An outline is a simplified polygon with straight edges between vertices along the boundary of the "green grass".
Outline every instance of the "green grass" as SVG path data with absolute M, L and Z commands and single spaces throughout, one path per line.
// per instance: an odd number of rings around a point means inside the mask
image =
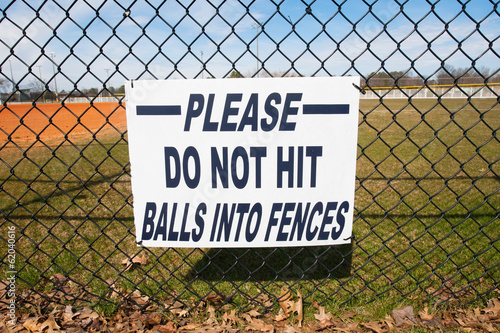
M 10 143 L 0 148 L 0 212 L 2 219 L 0 234 L 6 236 L 8 225 L 17 225 L 17 256 L 18 284 L 21 289 L 45 290 L 53 287 L 42 282 L 58 272 L 84 286 L 87 291 L 95 295 L 89 302 L 105 313 L 116 311 L 116 301 L 100 299 L 108 290 L 107 279 L 123 290 L 137 289 L 158 300 L 178 297 L 187 302 L 205 297 L 211 290 L 233 296 L 232 302 L 240 306 L 248 305 L 250 299 L 264 292 L 272 300 L 279 296 L 281 288 L 291 288 L 304 296 L 307 303 L 320 302 L 333 312 L 348 308 L 356 310 L 361 318 L 367 312 L 383 317 L 391 308 L 404 303 L 439 302 L 440 291 L 447 283 L 455 291 L 464 291 L 461 301 L 486 299 L 500 282 L 500 236 L 499 151 L 500 106 L 492 99 L 432 100 L 385 100 L 382 104 L 375 100 L 361 100 L 355 206 L 354 243 L 348 246 L 274 249 L 140 249 L 135 244 L 126 136 L 118 133 L 92 139 L 47 146 L 41 143 L 19 146 Z M 133 256 L 142 251 L 150 258 L 149 264 L 124 272 L 125 266 L 119 263 L 127 256 Z M 1 246 L 0 253 L 5 257 L 6 247 Z M 366 301 L 373 304 L 366 310 Z

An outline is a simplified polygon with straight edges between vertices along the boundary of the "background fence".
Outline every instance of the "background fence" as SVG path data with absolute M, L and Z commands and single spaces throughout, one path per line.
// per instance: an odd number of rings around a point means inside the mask
M 498 81 L 500 15 L 497 1 L 418 1 L 192 1 L 13 1 L 0 4 L 0 85 L 3 103 L 0 109 L 0 197 L 2 274 L 16 273 L 18 303 L 46 308 L 53 302 L 70 303 L 86 302 L 105 311 L 134 304 L 144 308 L 161 304 L 174 312 L 194 308 L 205 300 L 231 302 L 243 310 L 250 305 L 273 306 L 282 288 L 300 292 L 306 302 L 315 301 L 332 306 L 409 297 L 431 302 L 484 300 L 498 287 L 500 279 L 500 192 L 499 137 L 500 115 Z M 261 249 L 145 249 L 135 246 L 123 89 L 123 81 L 151 78 L 162 79 L 285 76 L 331 76 L 360 75 L 363 81 L 360 107 L 354 231 L 355 238 L 350 246 Z M 88 98 L 88 102 L 68 103 L 75 97 Z M 460 98 L 444 98 L 459 90 Z M 9 256 L 9 243 L 17 254 Z

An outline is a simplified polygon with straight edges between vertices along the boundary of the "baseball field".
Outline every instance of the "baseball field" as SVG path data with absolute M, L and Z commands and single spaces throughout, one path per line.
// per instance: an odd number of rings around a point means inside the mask
M 233 296 L 231 301 L 243 307 L 263 295 L 279 295 L 281 288 L 288 287 L 301 292 L 307 302 L 325 301 L 333 313 L 342 304 L 348 303 L 353 307 L 375 300 L 373 311 L 382 313 L 404 297 L 410 302 L 442 301 L 454 291 L 463 298 L 478 299 L 491 292 L 500 277 L 498 242 L 500 238 L 500 175 L 499 151 L 500 108 L 496 99 L 446 100 L 362 100 L 360 104 L 354 233 L 356 238 L 350 246 L 333 247 L 270 249 L 142 249 L 135 244 L 125 108 L 117 103 L 9 105 L 0 109 L 0 210 L 3 219 L 17 225 L 17 268 L 19 288 L 54 292 L 57 286 L 49 282 L 54 275 L 61 274 L 75 283 L 76 297 L 88 299 L 103 311 L 113 313 L 120 301 L 109 296 L 110 288 L 164 300 L 179 297 L 187 301 L 206 297 L 212 290 Z M 128 270 L 124 259 L 147 258 Z M 0 227 L 1 234 L 7 234 L 7 222 Z M 5 256 L 5 249 L 0 249 L 0 255 Z

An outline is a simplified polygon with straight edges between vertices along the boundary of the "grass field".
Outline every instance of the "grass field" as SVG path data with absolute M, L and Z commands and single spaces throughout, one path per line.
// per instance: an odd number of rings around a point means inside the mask
M 7 235 L 7 226 L 17 225 L 16 262 L 20 288 L 48 292 L 55 288 L 50 279 L 56 272 L 67 276 L 85 291 L 90 301 L 103 311 L 113 312 L 117 303 L 106 297 L 110 285 L 132 292 L 137 289 L 143 294 L 164 302 L 175 296 L 189 303 L 205 297 L 213 289 L 220 293 L 233 295 L 233 302 L 243 307 L 263 292 L 271 298 L 279 296 L 282 287 L 290 287 L 304 296 L 307 302 L 323 302 L 334 314 L 343 305 L 357 310 L 368 301 L 373 301 L 373 311 L 381 315 L 389 308 L 402 301 L 418 303 L 442 301 L 450 289 L 460 296 L 459 301 L 478 300 L 492 292 L 500 280 L 500 178 L 500 145 L 498 133 L 500 126 L 500 107 L 495 99 L 455 99 L 438 102 L 434 100 L 385 100 L 382 104 L 375 100 L 361 100 L 354 227 L 355 242 L 350 246 L 276 249 L 142 249 L 135 246 L 126 128 L 107 124 L 124 111 L 113 106 L 103 113 L 97 134 L 84 134 L 94 131 L 76 120 L 76 125 L 56 129 L 61 133 L 74 129 L 65 141 L 64 134 L 58 139 L 39 137 L 40 142 L 26 141 L 17 126 L 7 127 L 1 120 L 7 111 L 0 110 L 0 194 L 1 236 Z M 144 252 L 149 259 L 148 264 L 126 271 L 120 261 Z M 59 114 L 53 112 L 41 130 L 47 131 Z M 84 119 L 68 105 L 64 110 L 73 119 Z M 0 252 L 5 259 L 6 249 L 2 245 Z M 81 133 L 75 129 L 84 126 Z

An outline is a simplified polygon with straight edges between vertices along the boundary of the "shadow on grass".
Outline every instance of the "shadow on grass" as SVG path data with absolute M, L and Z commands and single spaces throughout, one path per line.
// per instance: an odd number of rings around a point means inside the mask
M 222 279 L 233 281 L 262 281 L 296 279 L 324 279 L 329 277 L 340 278 L 351 276 L 352 244 L 346 245 L 311 247 L 267 248 L 239 249 L 209 249 L 201 260 L 197 261 L 188 276 L 200 278 L 210 281 L 218 281 Z

